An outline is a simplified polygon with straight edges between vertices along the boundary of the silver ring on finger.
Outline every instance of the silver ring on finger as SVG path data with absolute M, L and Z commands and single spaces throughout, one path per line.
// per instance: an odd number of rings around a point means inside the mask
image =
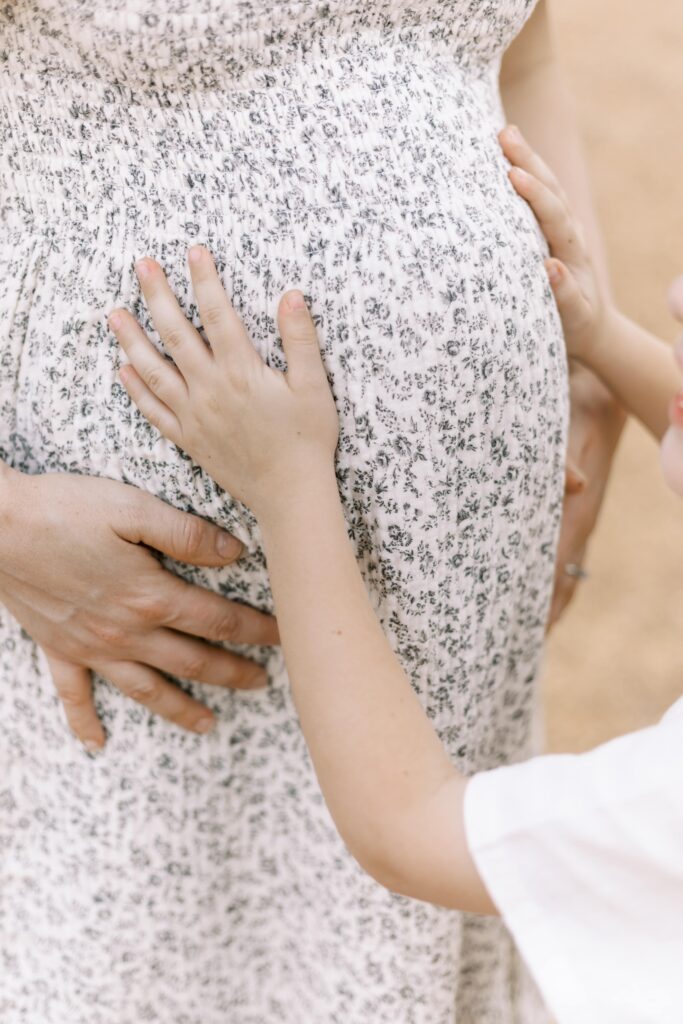
M 575 563 L 567 563 L 564 570 L 566 575 L 579 582 L 587 580 L 590 576 L 589 572 L 580 565 Z

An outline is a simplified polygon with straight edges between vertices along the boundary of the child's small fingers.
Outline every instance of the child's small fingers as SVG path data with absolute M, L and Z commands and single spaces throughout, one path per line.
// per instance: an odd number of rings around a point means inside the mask
M 518 194 L 527 201 L 534 213 L 547 240 L 553 255 L 566 262 L 572 262 L 583 255 L 579 231 L 568 212 L 567 208 L 563 202 L 535 176 L 515 166 L 509 173 L 510 180 Z
M 171 408 L 176 408 L 187 396 L 187 388 L 183 379 L 178 370 L 159 354 L 135 319 L 126 310 L 115 310 L 109 318 L 109 324 L 130 362 L 146 385 L 162 402 Z
M 288 366 L 287 378 L 293 387 L 309 384 L 328 383 L 322 359 L 316 327 L 302 293 L 296 289 L 283 295 L 278 310 L 278 323 Z
M 252 345 L 244 325 L 232 306 L 216 269 L 214 261 L 209 251 L 202 246 L 194 245 L 188 250 L 188 260 L 193 287 L 197 301 L 202 324 L 205 330 L 215 356 L 220 358 L 227 355 L 231 361 L 246 359 L 258 359 L 258 355 Z
M 580 330 L 585 323 L 590 320 L 590 311 L 587 301 L 572 272 L 560 261 L 556 259 L 549 259 L 545 263 L 549 281 L 565 328 L 573 332 Z
M 159 399 L 148 388 L 133 366 L 129 365 L 123 365 L 119 372 L 120 379 L 129 396 L 148 421 L 163 435 L 176 444 L 180 443 L 181 430 L 179 422 L 173 412 Z
M 566 205 L 569 205 L 565 191 L 554 173 L 530 145 L 516 126 L 510 125 L 500 132 L 499 138 L 503 151 L 511 164 L 528 172 L 538 179 Z
M 182 311 L 161 267 L 152 259 L 146 258 L 136 262 L 136 270 L 144 296 L 151 314 L 155 328 L 186 380 L 206 367 L 206 361 L 210 359 L 210 355 L 204 342 Z

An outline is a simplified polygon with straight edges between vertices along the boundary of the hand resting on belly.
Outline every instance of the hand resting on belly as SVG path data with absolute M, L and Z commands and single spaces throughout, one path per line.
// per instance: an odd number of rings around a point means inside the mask
M 266 685 L 263 668 L 206 641 L 269 645 L 279 643 L 275 619 L 184 581 L 163 568 L 152 549 L 193 565 L 221 567 L 238 559 L 242 548 L 236 539 L 202 519 L 177 510 L 143 491 L 117 481 L 69 474 L 24 475 L 0 464 L 0 601 L 44 651 L 71 729 L 91 752 L 105 745 L 105 733 L 95 711 L 90 674 L 91 669 L 150 710 L 193 732 L 207 732 L 215 725 L 211 711 L 164 677 L 164 673 L 218 686 L 247 689 Z

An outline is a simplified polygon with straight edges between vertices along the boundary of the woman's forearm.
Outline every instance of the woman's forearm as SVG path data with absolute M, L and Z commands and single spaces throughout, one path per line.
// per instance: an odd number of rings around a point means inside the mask
M 489 913 L 493 909 L 468 853 L 463 830 L 462 805 L 465 783 L 449 760 L 395 656 L 373 610 L 348 538 L 332 466 L 307 475 L 306 483 L 291 490 L 279 505 L 259 516 L 285 656 L 301 723 L 327 803 L 343 838 L 362 866 L 388 887 L 405 894 L 459 908 Z

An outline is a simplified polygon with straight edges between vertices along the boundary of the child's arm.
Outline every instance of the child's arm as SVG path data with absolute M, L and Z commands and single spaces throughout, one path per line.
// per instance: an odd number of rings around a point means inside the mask
M 301 722 L 324 794 L 340 833 L 362 866 L 381 883 L 398 892 L 454 908 L 483 912 L 495 912 L 464 841 L 463 801 L 466 782 L 454 769 L 419 703 L 374 614 L 347 535 L 333 467 L 339 423 L 321 359 L 314 325 L 300 293 L 288 293 L 280 303 L 279 324 L 288 364 L 287 376 L 269 369 L 257 355 L 227 299 L 208 251 L 195 246 L 190 252 L 191 273 L 200 313 L 211 344 L 211 351 L 182 314 L 159 266 L 149 259 L 140 265 L 141 284 L 158 330 L 173 352 L 175 367 L 158 354 L 132 316 L 121 310 L 110 321 L 133 366 L 122 368 L 122 381 L 142 412 L 175 443 L 187 450 L 223 487 L 254 510 L 261 527 L 286 661 Z
M 500 137 L 504 152 L 512 164 L 510 179 L 517 192 L 530 204 L 549 243 L 551 258 L 546 261 L 548 275 L 562 319 L 569 356 L 586 365 L 598 375 L 626 409 L 659 437 L 663 436 L 669 424 L 667 409 L 681 381 L 675 368 L 670 346 L 613 309 L 603 307 L 594 269 L 588 256 L 581 229 L 558 181 L 542 160 L 529 146 L 516 128 L 506 128 Z

